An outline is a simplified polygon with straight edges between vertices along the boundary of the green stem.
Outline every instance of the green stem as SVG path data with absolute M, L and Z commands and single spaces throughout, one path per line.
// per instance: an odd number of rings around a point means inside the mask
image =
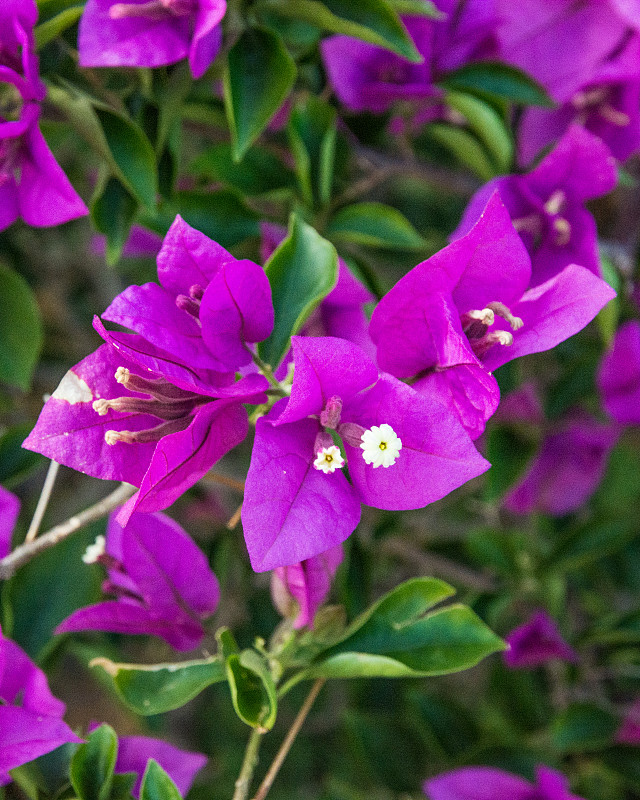
M 250 786 L 254 771 L 258 762 L 258 754 L 263 735 L 257 728 L 253 728 L 246 749 L 241 770 L 235 783 L 235 789 L 232 800 L 246 800 L 249 794 Z

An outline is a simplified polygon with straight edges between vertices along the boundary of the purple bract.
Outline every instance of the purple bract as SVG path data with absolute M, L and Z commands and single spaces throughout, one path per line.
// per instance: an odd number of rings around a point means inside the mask
M 505 638 L 510 648 L 503 653 L 504 662 L 507 666 L 514 669 L 529 669 L 545 663 L 550 660 L 557 659 L 573 663 L 579 661 L 576 653 L 563 638 L 554 620 L 543 610 L 538 610 L 528 621 L 511 631 Z
M 604 409 L 617 422 L 623 425 L 640 425 L 640 322 L 633 320 L 622 325 L 617 332 L 611 348 L 603 357 L 598 374 L 598 385 Z
M 501 770 L 489 767 L 463 767 L 427 780 L 424 784 L 424 790 L 430 800 L 582 800 L 570 792 L 567 779 L 560 773 L 543 765 L 536 767 L 536 782 L 534 786 L 524 779 Z

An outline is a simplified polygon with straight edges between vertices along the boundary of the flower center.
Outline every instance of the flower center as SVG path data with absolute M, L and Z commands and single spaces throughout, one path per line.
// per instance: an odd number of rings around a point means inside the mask
M 485 308 L 478 310 L 474 309 L 461 315 L 461 321 L 462 327 L 475 354 L 480 357 L 491 347 L 495 344 L 506 346 L 513 344 L 513 335 L 508 331 L 499 330 L 489 332 L 489 328 L 494 324 L 496 315 L 502 318 L 508 322 L 514 332 L 523 327 L 524 323 L 522 319 L 513 315 L 509 308 L 504 304 L 498 301 L 491 301 Z
M 10 82 L 0 81 L 0 118 L 5 122 L 12 122 L 20 120 L 23 106 L 23 99 L 22 95 L 16 86 Z
M 363 452 L 363 457 L 366 463 L 376 468 L 381 466 L 387 468 L 394 465 L 402 448 L 402 442 L 390 425 L 384 423 L 379 426 L 373 426 L 362 434 L 360 446 Z
M 148 2 L 136 3 L 114 3 L 109 10 L 109 15 L 112 19 L 137 18 L 142 17 L 152 19 L 165 19 L 171 16 L 184 16 L 194 14 L 197 9 L 197 0 L 149 0 Z
M 200 326 L 199 314 L 201 302 L 204 292 L 204 288 L 197 284 L 190 287 L 188 296 L 181 294 L 176 296 L 176 306 L 193 317 Z
M 614 86 L 605 87 L 601 86 L 577 92 L 572 98 L 570 103 L 578 112 L 578 122 L 585 125 L 589 114 L 595 114 L 617 127 L 627 127 L 630 123 L 629 115 L 614 106 Z
M 324 447 L 318 452 L 316 458 L 313 463 L 315 469 L 326 474 L 332 473 L 337 469 L 344 467 L 344 460 L 337 445 L 331 445 L 328 447 Z

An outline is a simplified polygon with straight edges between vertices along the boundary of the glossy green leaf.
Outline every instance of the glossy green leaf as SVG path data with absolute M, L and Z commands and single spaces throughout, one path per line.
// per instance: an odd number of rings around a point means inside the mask
M 206 659 L 153 665 L 140 665 L 115 663 L 105 658 L 99 658 L 92 661 L 90 666 L 102 668 L 112 680 L 116 692 L 127 705 L 139 714 L 148 715 L 162 713 L 183 706 L 210 685 L 225 680 L 226 676 L 221 658 L 211 657 Z
M 488 655 L 504 648 L 504 644 L 468 607 L 457 604 L 428 613 L 434 606 L 451 596 L 455 591 L 447 584 L 434 578 L 416 578 L 405 582 L 379 600 L 351 624 L 340 641 L 320 654 L 307 673 L 308 677 L 342 678 L 353 677 L 402 677 L 436 675 L 459 671 L 472 667 Z
M 106 261 L 111 267 L 118 262 L 127 239 L 138 207 L 138 203 L 121 182 L 117 178 L 110 177 L 99 188 L 91 203 L 91 217 L 97 231 L 106 236 Z
M 504 173 L 509 172 L 513 158 L 513 143 L 510 135 L 502 119 L 494 109 L 482 100 L 471 95 L 458 92 L 449 92 L 446 96 L 446 103 L 453 109 L 464 116 L 470 128 L 482 142 L 490 155 L 499 172 Z
M 182 192 L 177 196 L 177 210 L 188 224 L 196 228 L 226 248 L 232 247 L 250 236 L 259 236 L 259 215 L 251 210 L 235 192 L 226 190 L 216 192 L 207 193 L 201 192 Z
M 295 166 L 303 197 L 312 206 L 314 202 L 325 206 L 331 198 L 334 166 L 337 123 L 336 112 L 331 106 L 316 97 L 310 96 L 296 105 L 291 113 L 287 130 L 295 161 Z
M 290 336 L 298 332 L 313 310 L 336 284 L 338 267 L 337 254 L 332 244 L 323 238 L 311 227 L 292 214 L 288 236 L 279 246 L 266 264 L 265 269 L 271 285 L 275 317 L 274 329 L 269 337 L 258 345 L 258 351 L 261 358 L 274 367 L 278 365 L 290 347 Z
M 507 64 L 499 62 L 482 61 L 475 63 L 468 64 L 457 70 L 448 74 L 443 83 L 447 88 L 453 89 L 474 91 L 516 103 L 526 105 L 549 107 L 553 107 L 554 103 L 542 86 L 521 70 Z
M 429 0 L 389 0 L 390 4 L 399 15 L 404 15 L 421 16 L 434 19 L 446 19 L 446 14 L 439 10 L 435 4 Z
M 296 67 L 281 38 L 275 31 L 265 28 L 248 28 L 230 50 L 223 80 L 225 107 L 232 135 L 234 158 L 239 160 L 264 129 L 283 103 L 293 86 L 296 75 Z
M 25 391 L 29 388 L 42 344 L 43 336 L 40 313 L 31 289 L 24 279 L 10 268 L 0 264 L 0 297 L 2 297 L 2 311 L 0 315 L 0 382 L 15 386 Z
M 210 148 L 198 156 L 189 166 L 189 173 L 227 184 L 248 196 L 267 194 L 285 188 L 292 188 L 294 184 L 294 175 L 283 163 L 282 161 L 267 150 L 255 147 L 249 149 L 240 163 L 233 161 L 231 144 L 221 143 Z
M 82 14 L 84 9 L 83 5 L 76 5 L 61 11 L 50 19 L 36 26 L 34 30 L 36 49 L 40 49 L 58 36 L 78 21 Z
M 573 704 L 559 714 L 553 722 L 551 734 L 554 746 L 564 752 L 582 752 L 590 750 L 596 750 L 607 746 L 611 741 L 612 737 L 619 725 L 619 721 L 616 716 L 591 703 L 583 702 Z
M 435 123 L 428 126 L 428 135 L 446 148 L 457 158 L 459 162 L 472 170 L 480 178 L 485 182 L 496 176 L 496 171 L 486 151 L 475 137 L 464 129 L 443 123 Z
M 289 0 L 266 0 L 261 5 L 283 16 L 296 18 L 307 22 L 320 29 L 353 37 L 384 47 L 416 63 L 422 62 L 422 58 L 393 8 L 393 4 L 384 0 L 322 0 L 298 0 L 294 3 Z
M 425 247 L 425 241 L 406 218 L 394 208 L 377 202 L 362 202 L 342 208 L 331 219 L 327 227 L 327 235 L 334 239 L 368 246 L 395 249 L 415 250 Z
M 227 657 L 225 664 L 234 708 L 239 717 L 247 724 L 265 731 L 272 729 L 277 713 L 277 698 L 275 686 L 273 679 L 264 660 L 255 650 L 245 650 L 238 654 L 232 654 Z
M 114 770 L 117 758 L 118 744 L 117 737 L 114 731 L 110 726 L 103 724 L 91 733 L 87 741 L 79 746 L 71 761 L 70 772 L 71 782 L 78 798 L 82 800 L 107 800 L 110 796 Z
M 147 764 L 142 780 L 140 791 L 140 800 L 181 800 L 181 795 L 174 782 L 159 764 L 151 757 Z

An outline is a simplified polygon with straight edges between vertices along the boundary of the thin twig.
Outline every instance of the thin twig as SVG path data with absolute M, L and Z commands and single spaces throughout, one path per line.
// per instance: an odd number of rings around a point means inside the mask
M 122 483 L 117 489 L 97 503 L 58 525 L 31 542 L 25 542 L 4 558 L 0 560 L 0 580 L 8 579 L 15 573 L 17 569 L 45 550 L 50 548 L 87 524 L 104 516 L 126 501 L 137 489 L 131 485 Z
M 256 766 L 258 762 L 258 752 L 264 734 L 258 729 L 254 728 L 249 739 L 245 753 L 241 770 L 235 783 L 235 790 L 232 800 L 245 800 L 248 796 L 252 777 Z
M 314 683 L 308 695 L 285 738 L 277 754 L 259 788 L 253 800 L 264 800 L 268 793 L 289 751 L 307 716 L 313 704 L 326 680 L 325 678 L 319 678 Z
M 227 523 L 226 526 L 228 530 L 234 530 L 237 526 L 240 521 L 241 517 L 242 508 L 242 504 L 241 503 L 232 516 Z
M 25 538 L 25 543 L 31 543 L 36 537 L 50 498 L 56 478 L 59 467 L 58 463 L 52 460 L 50 463 L 40 496 L 31 522 Z
M 207 482 L 214 483 L 231 488 L 241 493 L 244 493 L 245 487 L 245 483 L 242 481 L 218 473 L 210 472 L 205 474 L 201 480 Z

